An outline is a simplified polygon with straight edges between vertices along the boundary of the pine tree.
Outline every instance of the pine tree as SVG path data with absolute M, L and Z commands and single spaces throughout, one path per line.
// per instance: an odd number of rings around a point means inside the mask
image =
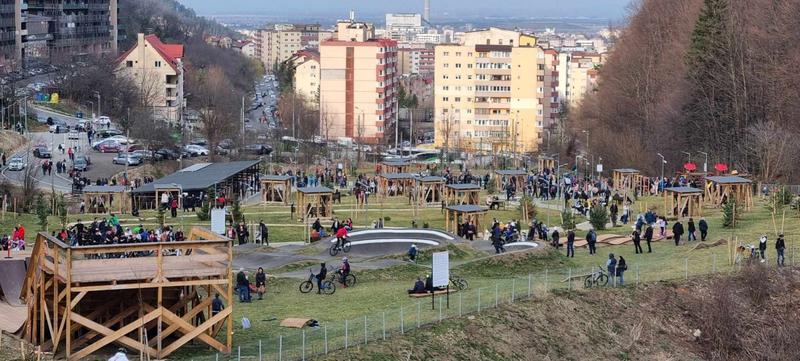
M 48 204 L 45 200 L 43 195 L 40 192 L 36 198 L 35 206 L 36 214 L 38 219 L 38 223 L 40 226 L 42 231 L 46 231 L 48 223 L 48 217 L 50 214 L 50 208 Z
M 589 220 L 590 224 L 594 227 L 595 230 L 604 230 L 609 219 L 609 215 L 608 210 L 604 207 L 600 205 L 596 205 L 590 209 Z

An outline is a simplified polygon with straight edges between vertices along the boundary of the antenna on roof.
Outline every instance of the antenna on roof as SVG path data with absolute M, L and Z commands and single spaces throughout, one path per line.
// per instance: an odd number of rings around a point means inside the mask
M 351 9 L 349 13 L 349 18 L 351 22 L 354 22 L 355 20 L 355 11 Z

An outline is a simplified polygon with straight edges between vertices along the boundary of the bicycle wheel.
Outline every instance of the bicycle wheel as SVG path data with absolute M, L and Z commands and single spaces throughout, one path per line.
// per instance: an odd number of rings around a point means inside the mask
M 468 289 L 469 285 L 467 280 L 459 277 L 455 280 L 456 282 L 455 283 L 457 286 L 459 288 L 457 289 L 462 291 Z
M 344 281 L 346 282 L 344 282 L 347 287 L 353 287 L 356 283 L 356 278 L 353 274 L 349 274 L 345 277 Z
M 351 249 L 351 243 L 350 241 L 346 241 L 343 246 L 343 250 L 345 253 L 349 253 Z
M 607 275 L 605 274 L 600 274 L 597 280 L 597 284 L 601 286 L 606 286 L 608 283 L 609 279 Z
M 299 289 L 301 293 L 308 293 L 313 290 L 313 283 L 310 281 L 304 281 L 300 284 Z
M 329 249 L 329 254 L 334 257 L 339 253 L 339 249 L 336 244 L 333 244 Z
M 590 276 L 586 276 L 584 283 L 584 287 L 587 288 L 592 288 L 594 284 L 591 274 Z
M 336 289 L 336 287 L 334 283 L 330 281 L 324 281 L 322 284 L 322 293 L 329 295 L 335 293 Z

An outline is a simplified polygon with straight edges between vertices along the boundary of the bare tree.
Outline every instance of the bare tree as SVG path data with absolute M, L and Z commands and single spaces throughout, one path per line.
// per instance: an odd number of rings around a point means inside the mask
M 212 67 L 205 71 L 201 71 L 193 74 L 195 84 L 199 85 L 194 96 L 195 106 L 199 112 L 199 119 L 202 125 L 201 132 L 207 140 L 212 154 L 212 159 L 216 158 L 214 152 L 222 140 L 233 135 L 239 129 L 238 121 L 231 122 L 238 118 L 239 102 L 238 95 L 231 91 L 232 87 L 229 79 L 220 67 Z

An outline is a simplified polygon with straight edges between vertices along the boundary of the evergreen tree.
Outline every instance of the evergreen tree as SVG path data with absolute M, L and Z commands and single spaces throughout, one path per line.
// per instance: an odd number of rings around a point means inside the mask
M 46 231 L 48 223 L 48 217 L 50 214 L 50 208 L 48 204 L 45 200 L 43 194 L 39 193 L 36 198 L 35 207 L 36 214 L 38 219 L 38 223 L 40 226 L 42 231 Z

